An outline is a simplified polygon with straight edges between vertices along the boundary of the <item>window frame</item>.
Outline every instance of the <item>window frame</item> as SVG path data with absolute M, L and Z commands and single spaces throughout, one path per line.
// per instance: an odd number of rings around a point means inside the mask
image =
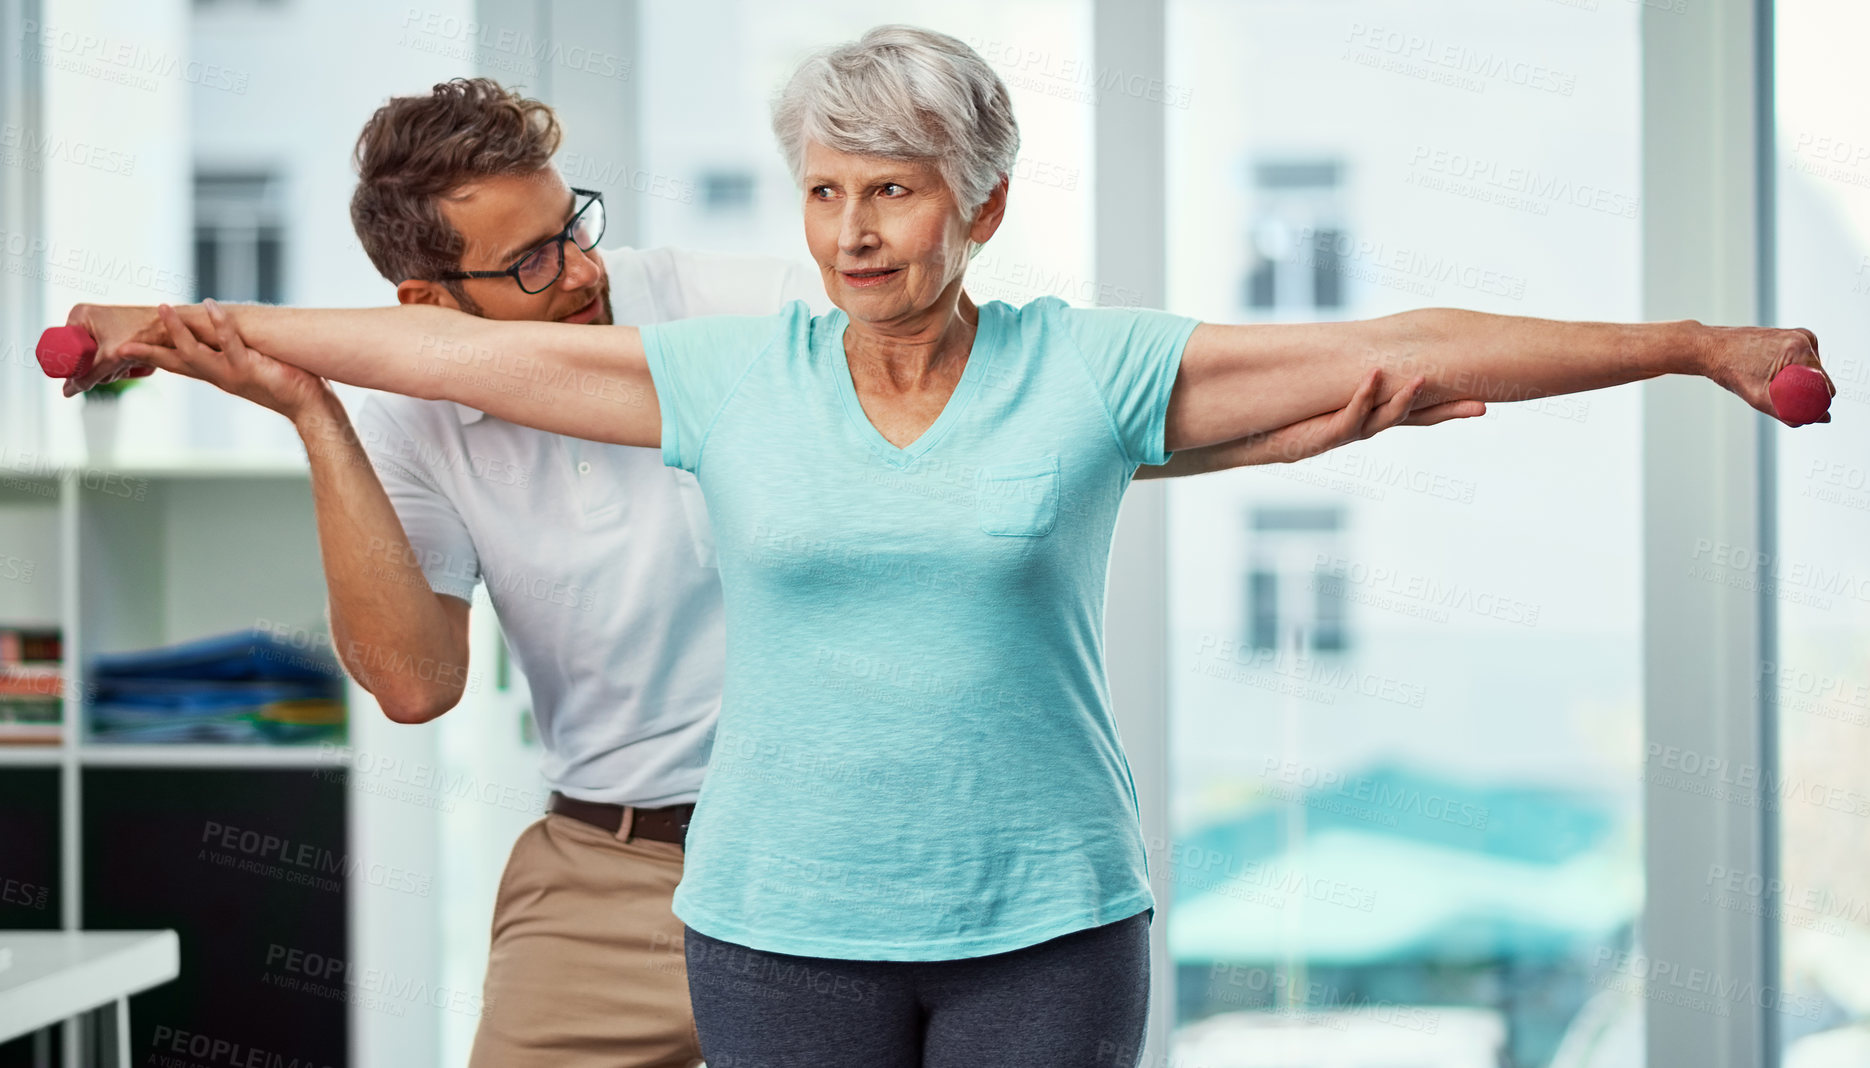
M 0 444 L 10 455 L 37 450 L 45 438 L 45 411 L 39 371 L 31 360 L 0 358 Z M 24 354 L 33 350 L 40 327 L 47 325 L 46 288 L 37 271 L 0 271 L 0 310 L 0 328 L 0 350 Z M 0 122 L 15 129 L 41 130 L 44 122 L 43 63 L 24 61 L 0 65 Z M 43 167 L 13 166 L 11 180 L 0 184 L 0 231 L 36 235 L 44 225 Z M 0 40 L 12 43 L 24 42 L 24 26 L 42 21 L 41 0 L 0 0 Z

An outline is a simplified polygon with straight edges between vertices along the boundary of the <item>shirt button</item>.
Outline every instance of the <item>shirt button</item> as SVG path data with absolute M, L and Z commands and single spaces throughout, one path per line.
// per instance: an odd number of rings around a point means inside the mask
M 578 470 L 580 474 L 589 474 L 591 467 L 589 462 L 580 462 L 578 465 Z

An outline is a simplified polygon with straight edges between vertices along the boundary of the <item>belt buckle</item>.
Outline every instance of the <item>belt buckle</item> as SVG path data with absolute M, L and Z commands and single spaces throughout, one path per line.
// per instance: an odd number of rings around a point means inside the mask
M 616 839 L 622 842 L 627 842 L 631 840 L 631 834 L 633 830 L 636 810 L 634 806 L 622 806 L 622 818 L 615 835 Z

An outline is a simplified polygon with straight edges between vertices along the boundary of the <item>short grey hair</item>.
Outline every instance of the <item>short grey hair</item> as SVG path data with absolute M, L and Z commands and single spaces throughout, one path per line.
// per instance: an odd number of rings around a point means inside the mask
M 968 216 L 983 204 L 1003 177 L 1012 174 L 1019 147 L 1019 134 L 1006 85 L 981 56 L 959 38 L 903 24 L 874 27 L 856 41 L 822 50 L 804 60 L 772 103 L 772 127 L 796 180 L 803 181 L 805 145 L 813 139 L 837 151 L 895 159 L 933 161 Z

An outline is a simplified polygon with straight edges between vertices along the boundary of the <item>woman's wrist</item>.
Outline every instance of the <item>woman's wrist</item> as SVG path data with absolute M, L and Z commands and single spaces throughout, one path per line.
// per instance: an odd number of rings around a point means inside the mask
M 1711 355 L 1717 330 L 1693 319 L 1686 319 L 1670 325 L 1675 328 L 1674 339 L 1669 347 L 1673 357 L 1672 364 L 1665 373 L 1675 373 L 1705 376 L 1711 366 Z

